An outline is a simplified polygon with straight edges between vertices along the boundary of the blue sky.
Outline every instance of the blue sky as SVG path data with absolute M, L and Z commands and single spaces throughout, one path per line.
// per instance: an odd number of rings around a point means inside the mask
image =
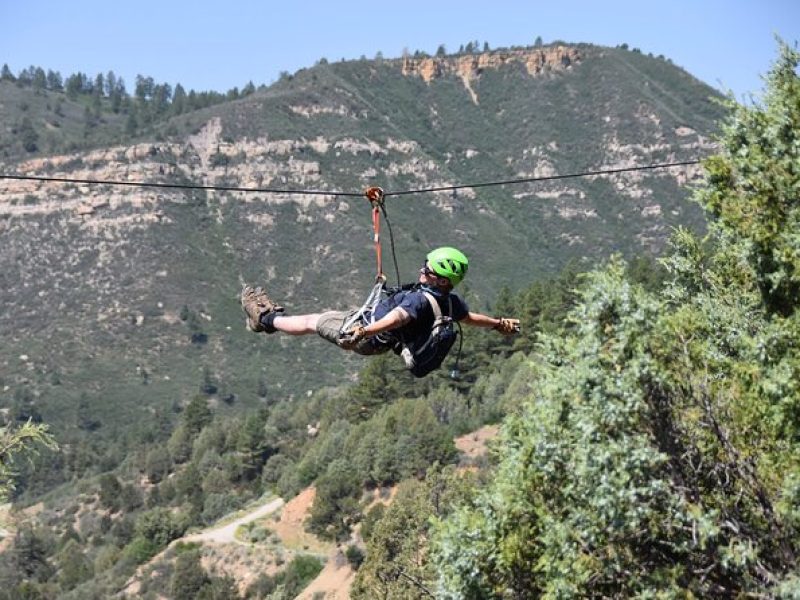
M 777 55 L 775 34 L 792 44 L 800 40 L 800 0 L 672 0 L 668 2 L 579 0 L 473 1 L 406 0 L 399 2 L 340 0 L 294 2 L 137 0 L 117 2 L 110 0 L 0 0 L 0 64 L 7 63 L 14 73 L 30 65 L 61 71 L 64 76 L 79 70 L 92 76 L 112 70 L 124 78 L 130 92 L 137 74 L 153 77 L 157 82 L 180 83 L 187 89 L 224 91 L 252 80 L 256 85 L 273 82 L 282 71 L 293 72 L 324 57 L 330 61 L 374 56 L 380 51 L 386 58 L 400 56 L 404 50 L 434 52 L 441 43 L 451 52 L 473 39 L 491 46 L 531 45 L 539 35 L 545 43 L 557 40 L 614 46 L 624 43 L 655 55 L 663 55 L 701 80 L 724 91 L 731 89 L 739 100 L 762 89 L 762 78 Z

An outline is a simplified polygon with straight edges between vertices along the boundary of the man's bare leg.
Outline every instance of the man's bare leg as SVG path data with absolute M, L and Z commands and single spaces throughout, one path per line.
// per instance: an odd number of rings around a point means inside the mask
M 273 318 L 272 323 L 275 329 L 284 333 L 297 336 L 317 333 L 317 324 L 320 314 L 313 314 L 286 316 L 276 314 Z

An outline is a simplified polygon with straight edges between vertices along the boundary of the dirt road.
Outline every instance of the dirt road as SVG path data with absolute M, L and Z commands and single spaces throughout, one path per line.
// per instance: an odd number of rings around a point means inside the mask
M 268 515 L 274 512 L 283 506 L 284 502 L 282 498 L 275 498 L 234 521 L 221 526 L 205 530 L 205 531 L 184 537 L 181 541 L 188 542 L 205 542 L 228 543 L 236 542 L 235 533 L 238 527 L 245 524 Z

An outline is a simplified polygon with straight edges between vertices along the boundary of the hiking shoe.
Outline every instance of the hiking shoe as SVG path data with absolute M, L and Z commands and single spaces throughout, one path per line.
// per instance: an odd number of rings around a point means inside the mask
M 272 333 L 275 331 L 274 327 L 265 327 L 260 320 L 263 316 L 272 313 L 283 312 L 284 308 L 275 304 L 261 287 L 256 287 L 255 289 L 248 285 L 244 285 L 241 294 L 241 305 L 246 315 L 246 327 L 253 332 L 261 332 Z

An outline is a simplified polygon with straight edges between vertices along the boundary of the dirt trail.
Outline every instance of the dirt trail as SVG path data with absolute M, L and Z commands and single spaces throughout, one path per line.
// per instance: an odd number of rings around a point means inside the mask
M 268 515 L 274 512 L 283 506 L 284 502 L 282 498 L 275 498 L 234 521 L 227 524 L 184 537 L 181 541 L 188 542 L 234 543 L 239 541 L 235 538 L 235 533 L 238 527 L 245 524 Z

